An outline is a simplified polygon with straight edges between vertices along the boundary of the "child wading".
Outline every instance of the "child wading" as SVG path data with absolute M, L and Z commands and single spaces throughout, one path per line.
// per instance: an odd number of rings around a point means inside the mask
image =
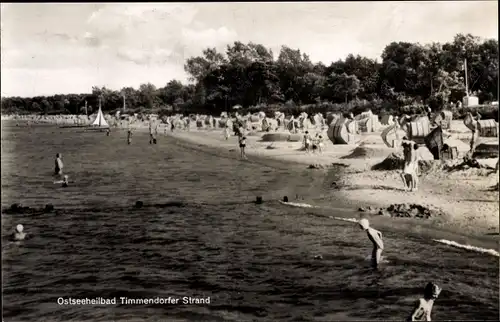
M 62 175 L 63 173 L 63 168 L 62 155 L 59 153 L 56 154 L 55 165 L 55 175 Z
M 371 260 L 373 269 L 377 269 L 380 263 L 381 259 L 381 255 L 384 248 L 381 232 L 370 227 L 368 219 L 361 219 L 359 222 L 360 228 L 367 232 L 368 237 L 373 244 L 373 248 Z
M 413 310 L 411 315 L 407 319 L 407 321 L 431 321 L 431 314 L 434 302 L 438 297 L 442 289 L 437 285 L 433 283 L 428 283 L 424 290 L 424 297 L 419 299 L 416 304 Z
M 242 134 L 240 134 L 239 139 L 239 145 L 241 153 L 241 158 L 243 159 L 247 159 L 245 151 L 246 143 L 246 137 Z
M 130 128 L 127 133 L 127 141 L 128 145 L 130 145 L 132 140 L 132 131 Z

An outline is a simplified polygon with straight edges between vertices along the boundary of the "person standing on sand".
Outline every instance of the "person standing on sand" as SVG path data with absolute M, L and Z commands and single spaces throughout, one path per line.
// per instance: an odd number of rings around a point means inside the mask
M 62 175 L 63 173 L 63 168 L 62 155 L 59 153 L 56 154 L 55 165 L 55 175 Z
M 319 153 L 322 153 L 323 152 L 324 142 L 323 144 L 323 139 L 322 135 L 319 135 L 318 138 L 318 149 Z
M 320 154 L 322 151 L 323 144 L 323 140 L 322 136 L 318 133 L 317 132 L 313 143 L 313 152 L 318 151 Z
M 395 116 L 394 119 L 394 130 L 393 130 L 395 134 L 396 140 L 399 140 L 399 133 L 398 133 L 401 128 L 399 121 L 399 117 L 397 116 Z
M 478 120 L 475 119 L 473 122 L 472 126 L 473 126 L 471 139 L 470 144 L 469 156 L 471 159 L 473 155 L 478 144 L 479 138 L 479 124 Z
M 403 149 L 404 161 L 403 171 L 401 175 L 404 185 L 405 191 L 417 191 L 418 187 L 418 154 L 417 152 L 418 146 L 414 141 L 409 141 L 404 136 L 402 145 Z
M 368 237 L 373 244 L 373 249 L 371 258 L 372 268 L 377 269 L 381 261 L 381 255 L 384 248 L 381 232 L 370 227 L 367 219 L 364 218 L 359 221 L 360 228 L 367 232 Z
M 239 137 L 239 145 L 241 154 L 241 158 L 243 159 L 247 159 L 245 151 L 246 145 L 246 138 L 242 133 Z
M 226 124 L 224 128 L 224 134 L 223 132 L 225 140 L 228 140 L 230 136 L 230 130 L 228 125 Z
M 311 141 L 312 141 L 308 131 L 306 131 L 303 140 L 304 138 L 304 144 L 305 150 L 308 154 L 310 152 L 311 146 Z
M 442 290 L 439 286 L 433 283 L 428 283 L 424 290 L 424 297 L 419 299 L 416 304 L 413 310 L 411 315 L 407 318 L 406 322 L 415 321 L 431 321 L 431 314 L 434 302 L 439 296 Z

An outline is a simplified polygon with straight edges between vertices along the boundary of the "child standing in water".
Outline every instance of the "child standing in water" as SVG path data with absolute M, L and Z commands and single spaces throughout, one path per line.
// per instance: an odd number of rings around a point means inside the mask
M 442 289 L 437 285 L 433 283 L 428 283 L 424 290 L 424 297 L 419 299 L 416 304 L 413 310 L 411 315 L 407 319 L 407 321 L 431 321 L 431 314 L 434 302 L 438 297 Z
M 62 155 L 59 153 L 56 154 L 55 165 L 55 175 L 62 175 L 63 171 L 62 173 L 63 168 Z
M 129 146 L 131 143 L 132 136 L 132 132 L 131 129 L 128 129 L 127 136 L 127 142 Z
M 380 263 L 381 259 L 381 255 L 384 248 L 381 232 L 370 227 L 368 220 L 363 218 L 359 222 L 360 227 L 367 232 L 368 237 L 373 244 L 372 258 L 371 259 L 373 269 L 377 269 Z
M 239 145 L 241 153 L 241 158 L 243 159 L 247 159 L 245 151 L 246 143 L 246 137 L 242 134 L 240 134 L 239 139 Z

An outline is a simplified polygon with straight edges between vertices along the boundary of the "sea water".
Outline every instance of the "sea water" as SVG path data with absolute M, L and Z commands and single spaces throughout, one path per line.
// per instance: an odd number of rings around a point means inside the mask
M 127 145 L 125 132 L 113 131 L 108 138 L 105 133 L 45 126 L 24 127 L 2 122 L 2 208 L 15 203 L 33 207 L 55 206 L 55 212 L 35 215 L 2 215 L 3 307 L 5 321 L 296 321 L 369 320 L 403 320 L 429 280 L 444 288 L 433 309 L 434 320 L 498 320 L 498 258 L 396 233 L 384 232 L 384 257 L 388 260 L 377 273 L 372 271 L 366 258 L 371 252 L 371 245 L 365 233 L 352 223 L 315 216 L 315 209 L 289 207 L 279 202 L 285 194 L 295 203 L 327 203 L 334 207 L 342 201 L 329 198 L 328 186 L 338 177 L 338 172 L 314 171 L 282 163 L 251 158 L 247 163 L 238 161 L 238 153 L 215 151 L 161 136 L 156 145 L 149 145 L 148 134 L 136 133 L 131 145 Z M 55 184 L 52 175 L 56 153 L 62 153 L 65 171 L 71 182 L 67 189 Z M 12 243 L 6 238 L 20 222 L 31 237 L 23 242 Z M 256 196 L 262 196 L 264 203 L 258 206 L 254 203 Z M 133 207 L 139 199 L 145 205 L 141 208 Z

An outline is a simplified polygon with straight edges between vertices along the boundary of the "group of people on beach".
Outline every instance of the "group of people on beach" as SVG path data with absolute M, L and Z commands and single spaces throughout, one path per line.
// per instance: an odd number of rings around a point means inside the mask
M 313 138 L 309 132 L 305 131 L 303 138 L 303 142 L 304 148 L 307 153 L 313 152 L 313 153 L 317 152 L 322 153 L 324 145 L 322 136 L 320 133 L 316 133 L 315 137 Z

